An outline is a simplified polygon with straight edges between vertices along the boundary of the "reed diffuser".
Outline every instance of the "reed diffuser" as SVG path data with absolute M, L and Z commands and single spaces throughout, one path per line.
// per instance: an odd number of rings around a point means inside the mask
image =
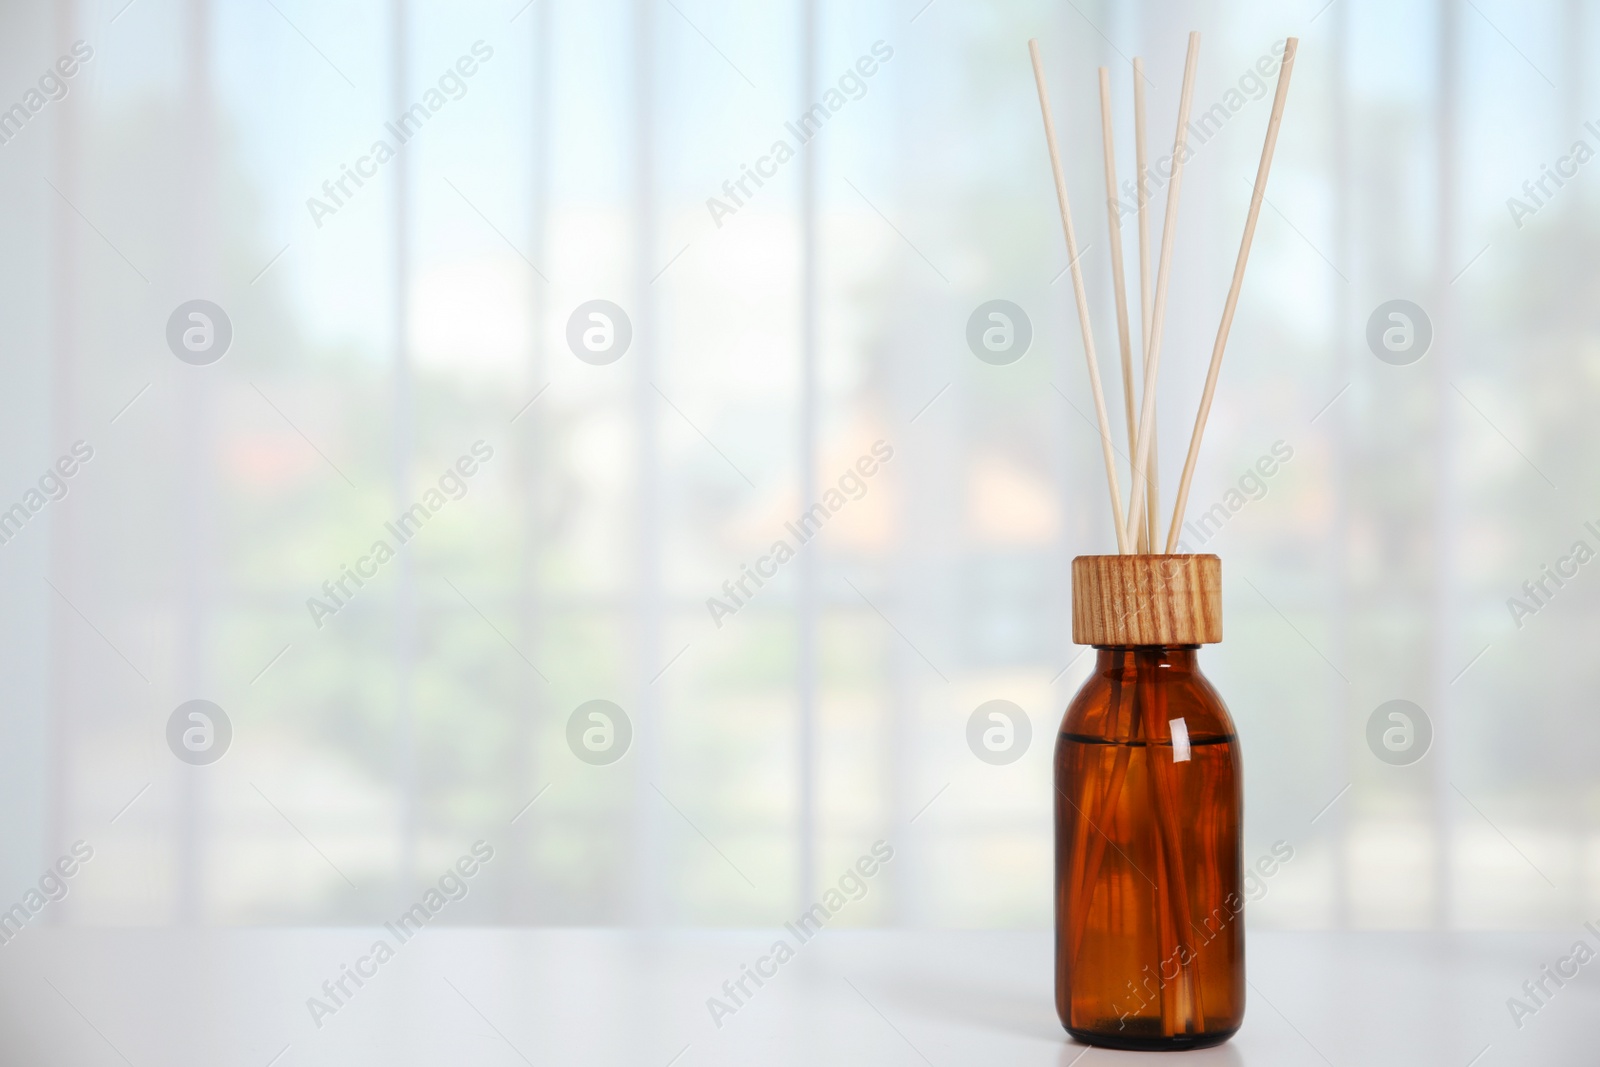
M 1072 568 L 1073 640 L 1097 648 L 1096 668 L 1067 708 L 1055 751 L 1056 998 L 1059 1017 L 1072 1037 L 1092 1045 L 1153 1050 L 1196 1048 L 1226 1041 L 1242 1024 L 1245 1000 L 1240 751 L 1234 725 L 1220 696 L 1198 670 L 1197 647 L 1222 640 L 1221 562 L 1216 556 L 1174 554 L 1270 170 L 1298 43 L 1287 39 L 1243 236 L 1211 356 L 1163 550 L 1159 550 L 1156 388 L 1200 34 L 1189 34 L 1159 253 L 1152 292 L 1147 218 L 1143 63 L 1133 59 L 1141 351 L 1138 404 L 1116 188 L 1109 72 L 1099 69 L 1102 150 L 1131 482 L 1125 512 L 1080 263 L 1038 42 L 1029 45 L 1063 228 L 1114 520 L 1118 554 L 1077 557 Z

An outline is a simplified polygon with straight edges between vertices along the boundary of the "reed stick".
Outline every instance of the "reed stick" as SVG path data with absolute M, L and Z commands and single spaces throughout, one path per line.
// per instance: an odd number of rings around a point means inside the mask
M 1152 325 L 1146 357 L 1146 370 L 1138 436 L 1134 461 L 1134 479 L 1127 523 L 1129 539 L 1144 521 L 1144 506 L 1146 499 L 1146 474 L 1154 421 L 1154 411 L 1168 288 L 1176 231 L 1177 212 L 1187 146 L 1187 130 L 1200 42 L 1200 32 L 1192 31 L 1189 36 L 1173 152 L 1172 173 L 1169 185 L 1152 312 Z
M 1225 347 L 1233 320 L 1272 162 L 1299 40 L 1291 36 L 1287 41 L 1241 244 L 1214 345 L 1197 416 L 1179 485 L 1165 550 L 1170 554 L 1177 543 L 1203 435 L 1216 388 Z
M 1120 203 L 1117 193 L 1109 68 L 1100 67 L 1098 71 L 1107 216 L 1122 378 L 1124 406 L 1130 458 L 1135 447 L 1136 427 L 1134 416 L 1134 380 L 1120 218 Z M 1142 530 L 1137 540 L 1137 551 L 1148 552 L 1150 541 Z
M 1129 538 L 1122 519 L 1122 504 L 1115 464 L 1114 451 L 1094 345 L 1088 305 L 1070 212 L 1068 193 L 1060 158 L 1041 55 L 1037 39 L 1030 39 L 1029 47 L 1066 243 L 1084 350 L 1100 434 L 1119 554 L 1130 553 Z
M 1147 670 L 1141 669 L 1140 697 L 1144 710 L 1145 748 L 1147 780 L 1157 814 L 1155 831 L 1157 848 L 1165 858 L 1171 885 L 1163 895 L 1169 907 L 1174 936 L 1172 945 L 1162 943 L 1163 961 L 1177 953 L 1180 967 L 1175 995 L 1178 1023 L 1182 1033 L 1194 1033 L 1204 1028 L 1204 1010 L 1193 959 L 1185 961 L 1181 940 L 1193 930 L 1187 868 L 1180 834 L 1179 813 L 1171 779 L 1172 757 L 1163 762 L 1162 753 L 1175 753 L 1169 736 L 1166 747 L 1158 743 L 1158 730 L 1169 728 L 1166 689 L 1149 678 L 1156 672 L 1152 662 Z M 1159 657 L 1160 651 L 1143 654 Z
M 1148 216 L 1146 210 L 1148 199 L 1147 181 L 1145 83 L 1143 58 L 1135 56 L 1133 60 L 1137 215 L 1141 326 L 1140 344 L 1141 360 L 1141 390 L 1146 389 L 1151 313 Z M 1153 421 L 1151 452 L 1147 475 L 1149 501 L 1146 510 L 1149 519 L 1141 538 L 1142 550 L 1147 551 L 1158 542 L 1156 504 L 1159 498 L 1159 452 L 1158 425 Z
M 1122 679 L 1124 671 L 1119 670 L 1113 675 L 1111 701 L 1117 722 L 1116 737 L 1127 739 L 1114 745 L 1112 769 L 1103 792 L 1094 806 L 1091 827 L 1097 832 L 1079 834 L 1079 852 L 1074 856 L 1083 862 L 1073 870 L 1082 873 L 1078 893 L 1080 921 L 1076 928 L 1069 929 L 1068 958 L 1075 967 L 1081 950 L 1092 908 L 1094 891 L 1100 880 L 1100 873 L 1110 833 L 1116 817 L 1130 763 L 1133 740 L 1139 736 L 1141 719 L 1135 691 L 1123 687 Z
M 1174 891 L 1172 883 L 1172 863 L 1166 851 L 1159 828 L 1154 828 L 1155 915 L 1155 928 L 1158 957 L 1155 965 L 1158 981 L 1157 996 L 1162 1036 L 1170 1037 L 1183 1030 L 1180 981 L 1182 977 L 1181 969 L 1176 979 L 1169 981 L 1161 971 L 1162 964 L 1176 953 L 1177 931 L 1170 902 Z M 1150 791 L 1154 790 L 1153 761 L 1146 761 L 1146 783 Z

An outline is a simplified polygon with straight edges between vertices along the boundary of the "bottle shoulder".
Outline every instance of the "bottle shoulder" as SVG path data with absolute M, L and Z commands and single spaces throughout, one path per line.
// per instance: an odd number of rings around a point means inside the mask
M 1105 664 L 1103 660 L 1071 700 L 1062 721 L 1061 733 L 1091 740 L 1114 742 L 1170 742 L 1172 721 L 1182 719 L 1190 742 L 1231 740 L 1236 736 L 1234 723 L 1219 692 L 1197 668 L 1178 669 L 1154 663 Z

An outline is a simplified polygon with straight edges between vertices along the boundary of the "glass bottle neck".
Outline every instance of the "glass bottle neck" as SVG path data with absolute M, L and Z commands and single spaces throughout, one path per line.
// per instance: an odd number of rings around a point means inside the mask
M 1182 646 L 1097 646 L 1096 672 L 1106 672 L 1156 669 L 1181 674 L 1200 674 L 1197 658 L 1198 646 L 1186 645 Z

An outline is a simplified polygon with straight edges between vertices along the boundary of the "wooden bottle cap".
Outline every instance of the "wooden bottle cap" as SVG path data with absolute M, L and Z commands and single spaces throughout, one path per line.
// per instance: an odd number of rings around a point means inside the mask
M 1172 646 L 1217 643 L 1222 640 L 1220 560 L 1216 555 L 1079 555 L 1072 562 L 1072 595 L 1073 641 L 1078 644 L 1100 646 Z

